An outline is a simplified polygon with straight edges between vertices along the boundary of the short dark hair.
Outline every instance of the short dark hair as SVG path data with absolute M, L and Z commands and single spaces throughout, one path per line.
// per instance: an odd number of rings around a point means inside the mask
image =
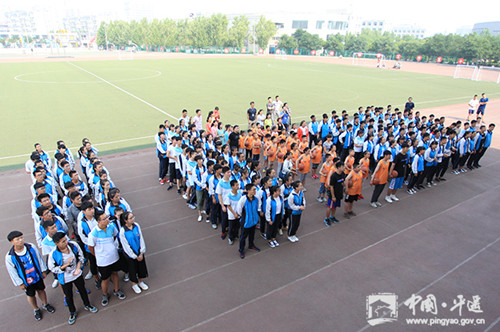
M 58 243 L 64 238 L 66 237 L 66 234 L 62 232 L 57 232 L 52 238 L 53 242 L 57 244 Z
M 48 229 L 47 228 L 52 226 L 56 223 L 55 222 L 54 220 L 45 220 L 44 222 L 43 220 L 42 226 L 44 229 Z
M 104 214 L 106 213 L 100 210 L 96 210 L 95 213 L 95 217 L 96 221 L 100 221 L 99 220 L 102 215 L 106 215 Z
M 7 238 L 9 242 L 10 242 L 14 239 L 18 237 L 23 236 L 23 233 L 19 231 L 15 230 L 13 231 L 12 231 L 8 234 Z

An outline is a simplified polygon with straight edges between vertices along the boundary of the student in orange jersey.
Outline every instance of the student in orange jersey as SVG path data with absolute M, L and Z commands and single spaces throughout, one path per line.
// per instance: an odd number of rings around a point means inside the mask
M 370 205 L 375 208 L 382 205 L 382 204 L 377 201 L 384 188 L 387 183 L 390 165 L 390 159 L 392 156 L 391 150 L 385 150 L 383 156 L 383 157 L 378 163 L 372 175 L 370 184 L 375 186 L 372 196 Z
M 317 200 L 319 202 L 324 202 L 325 200 L 326 184 L 327 177 L 333 165 L 332 163 L 332 159 L 333 159 L 331 154 L 327 154 L 326 156 L 326 160 L 325 161 L 321 167 L 319 172 L 321 176 L 320 181 L 320 186 L 318 195 Z M 314 165 L 314 159 L 313 161 L 313 167 Z M 317 141 L 320 142 L 322 141 Z
M 303 152 L 298 158 L 296 162 L 296 168 L 299 174 L 299 181 L 304 185 L 305 188 L 306 181 L 306 175 L 310 172 L 311 164 L 311 160 L 310 151 L 309 147 L 306 147 Z M 299 163 L 303 165 L 303 168 L 299 167 Z M 304 191 L 307 191 L 306 190 L 304 187 Z
M 264 169 L 267 169 L 269 165 L 268 154 L 268 149 L 270 145 L 271 134 L 266 133 L 263 140 L 262 144 L 262 148 L 264 163 Z
M 277 158 L 278 162 L 277 173 L 280 174 L 281 174 L 282 168 L 285 158 L 287 152 L 286 141 L 285 139 L 280 139 L 279 143 L 279 147 L 277 149 Z
M 356 216 L 356 214 L 352 211 L 353 207 L 353 203 L 358 200 L 359 196 L 361 195 L 362 181 L 363 177 L 359 163 L 354 163 L 352 168 L 353 168 L 351 172 L 347 175 L 345 180 L 348 185 L 347 194 L 345 200 L 345 210 L 344 217 L 349 220 L 352 216 Z M 349 186 L 350 181 L 352 181 L 352 185 Z
M 244 141 L 244 145 L 246 150 L 245 160 L 246 159 L 252 158 L 252 154 L 253 138 L 253 134 L 252 130 L 248 130 L 248 134 L 245 139 Z
M 269 166 L 267 167 L 272 168 L 273 168 L 276 161 L 277 155 L 277 136 L 273 136 L 270 138 L 270 142 L 268 144 L 267 151 Z
M 345 167 L 345 173 L 346 175 L 350 174 L 353 169 L 353 164 L 354 166 L 355 159 L 354 154 L 355 156 L 355 152 L 353 149 L 349 149 L 348 154 L 348 155 L 344 161 Z
M 365 179 L 368 178 L 369 174 L 370 164 L 370 153 L 369 151 L 365 151 L 363 154 L 363 158 L 359 161 L 362 171 L 364 180 Z M 365 171 L 366 170 L 368 171 Z
M 259 161 L 261 151 L 262 143 L 257 133 L 254 133 L 253 135 L 252 148 L 252 157 L 254 161 Z
M 299 143 L 299 150 L 302 154 L 303 153 L 305 148 L 308 147 L 309 147 L 309 143 L 308 136 L 303 136 L 301 141 Z
M 323 148 L 322 143 L 323 142 L 319 140 L 317 144 L 311 149 L 311 158 L 312 166 L 311 177 L 314 179 L 318 179 L 317 170 L 322 160 Z

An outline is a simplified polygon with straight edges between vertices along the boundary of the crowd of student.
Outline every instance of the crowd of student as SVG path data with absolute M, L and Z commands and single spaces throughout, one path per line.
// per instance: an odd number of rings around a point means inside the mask
M 326 203 L 325 226 L 338 222 L 336 211 L 345 201 L 344 218 L 348 219 L 356 215 L 353 209 L 354 202 L 364 198 L 361 192 L 363 180 L 368 180 L 373 187 L 370 204 L 374 209 L 381 205 L 379 198 L 389 182 L 385 201 L 391 203 L 399 200 L 395 193 L 405 185 L 409 195 L 446 180 L 445 175 L 451 164 L 452 173 L 457 175 L 482 166 L 479 162 L 490 145 L 495 124 L 484 126 L 480 116 L 470 122 L 456 121 L 445 127 L 445 117 L 421 116 L 410 97 L 403 111 L 390 107 L 361 107 L 351 116 L 345 111 L 322 115 L 319 122 L 313 114 L 308 122 L 292 123 L 291 109 L 276 96 L 275 101 L 269 98 L 265 110 L 257 111 L 252 101 L 247 112 L 248 130 L 240 130 L 239 125 L 221 124 L 219 107 L 208 113 L 204 130 L 201 109 L 191 119 L 185 109 L 177 122 L 161 124 L 155 138 L 159 169 L 159 182 L 169 190 L 174 188 L 198 214 L 198 222 L 206 221 L 215 229 L 220 228 L 221 238 L 231 245 L 238 239 L 238 254 L 243 260 L 246 249 L 261 251 L 254 243 L 256 229 L 273 249 L 279 246 L 278 238 L 286 233 L 289 242 L 296 242 L 302 214 L 306 207 L 305 193 L 308 176 L 319 181 L 318 201 Z M 73 283 L 77 289 L 87 311 L 97 312 L 97 308 L 90 304 L 84 279 L 94 279 L 95 287 L 102 290 L 102 306 L 109 304 L 108 286 L 111 279 L 115 295 L 120 299 L 127 297 L 119 287 L 118 271 L 124 271 L 124 281 L 131 281 L 135 293 L 149 289 L 143 280 L 148 274 L 144 256 L 146 248 L 142 233 L 129 205 L 124 199 L 88 139 L 84 139 L 78 153 L 84 181 L 75 168 L 75 159 L 62 140 L 58 142 L 54 162 L 38 143 L 26 164 L 26 171 L 33 180 L 31 205 L 37 245 L 25 243 L 21 231 L 12 231 L 7 237 L 13 246 L 6 256 L 6 265 L 14 284 L 24 290 L 37 320 L 43 318 L 35 294 L 41 298 L 43 310 L 53 313 L 56 309 L 48 303 L 43 280 L 49 271 L 54 275 L 53 288 L 60 286 L 70 313 L 69 323 L 73 324 L 77 318 L 73 297 Z M 83 267 L 89 265 L 89 272 L 83 277 Z
M 75 324 L 77 313 L 73 298 L 73 284 L 83 301 L 85 310 L 95 313 L 99 310 L 90 304 L 85 281 L 94 278 L 95 288 L 102 290 L 102 305 L 106 306 L 109 302 L 108 288 L 111 279 L 114 295 L 122 300 L 127 297 L 119 287 L 118 271 L 124 271 L 124 282 L 131 281 L 135 294 L 148 289 L 143 280 L 148 274 L 144 256 L 146 248 L 140 226 L 135 222 L 135 218 L 129 205 L 111 179 L 109 172 L 98 157 L 98 150 L 92 146 L 88 139 L 84 139 L 78 153 L 81 169 L 84 175 L 84 181 L 76 170 L 74 157 L 63 141 L 58 141 L 54 160 L 37 144 L 25 167 L 33 182 L 30 188 L 33 196 L 31 204 L 35 233 L 36 245 L 24 242 L 23 233 L 16 230 L 9 233 L 7 237 L 13 246 L 6 256 L 6 266 L 14 285 L 20 287 L 27 296 L 29 304 L 33 307 L 36 321 L 42 319 L 42 311 L 37 302 L 36 295 L 41 299 L 43 309 L 50 313 L 55 313 L 55 308 L 47 302 L 44 280 L 51 271 L 54 278 L 52 288 L 60 287 L 66 305 L 70 313 L 68 324 Z M 83 271 L 85 264 L 90 267 L 84 278 Z
M 326 203 L 326 215 L 324 222 L 327 226 L 339 221 L 335 216 L 336 209 L 345 201 L 344 217 L 348 219 L 356 215 L 353 211 L 353 203 L 364 198 L 361 192 L 363 180 L 368 180 L 373 189 L 370 204 L 374 209 L 380 206 L 379 198 L 388 183 L 385 201 L 392 203 L 399 200 L 395 193 L 406 185 L 406 192 L 411 195 L 446 180 L 445 175 L 451 164 L 452 173 L 457 175 L 482 166 L 478 164 L 490 145 L 495 124 L 483 125 L 482 118 L 487 101 L 483 93 L 484 102 L 477 109 L 477 119 L 464 123 L 457 121 L 446 126 L 444 117 L 422 116 L 415 108 L 412 98 L 408 99 L 403 110 L 373 106 L 361 107 L 351 117 L 346 111 L 323 114 L 319 123 L 312 114 L 309 122 L 291 123 L 291 111 L 287 103 L 281 102 L 278 95 L 274 101 L 269 97 L 266 105 L 267 113 L 263 117 L 264 109 L 257 111 L 252 101 L 247 112 L 248 130 L 240 130 L 239 125 L 222 124 L 218 107 L 207 115 L 206 128 L 202 129 L 201 109 L 192 119 L 184 109 L 181 118 L 174 123 L 167 121 L 159 126 L 159 133 L 155 136 L 159 163 L 159 180 L 161 184 L 168 183 L 168 191 L 175 186 L 190 208 L 198 210 L 198 221 L 206 220 L 215 229 L 221 227 L 222 239 L 228 238 L 230 245 L 240 236 L 239 255 L 243 258 L 247 231 L 245 226 L 255 225 L 271 247 L 279 246 L 276 235 L 288 230 L 288 239 L 293 242 L 298 240 L 293 216 L 300 216 L 305 206 L 304 193 L 308 174 L 314 179 L 321 179 L 317 200 Z M 242 216 L 245 210 L 243 202 L 248 202 L 248 184 L 256 185 L 257 212 Z M 249 230 L 252 234 L 249 248 L 253 250 L 253 230 Z

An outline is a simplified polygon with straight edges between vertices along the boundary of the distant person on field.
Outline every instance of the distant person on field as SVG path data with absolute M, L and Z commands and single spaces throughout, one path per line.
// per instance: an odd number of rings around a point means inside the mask
M 410 111 L 410 112 L 414 109 L 415 105 L 413 102 L 413 100 L 411 96 L 410 98 L 409 96 L 408 101 L 405 105 L 405 111 Z
M 255 103 L 253 101 L 251 102 L 250 103 L 250 107 L 247 111 L 247 118 L 249 126 L 254 123 L 255 123 L 256 119 L 256 115 L 257 111 L 255 107 Z
M 489 101 L 489 97 L 488 99 L 485 93 L 482 93 L 482 97 L 479 101 L 479 106 L 477 110 L 477 119 L 478 121 L 481 113 L 482 117 L 482 121 L 484 124 L 484 115 L 486 106 Z
M 468 105 L 469 109 L 468 112 L 467 121 L 470 121 L 470 116 L 474 114 L 478 108 L 479 102 L 478 97 L 477 95 L 473 95 L 475 96 L 469 101 Z

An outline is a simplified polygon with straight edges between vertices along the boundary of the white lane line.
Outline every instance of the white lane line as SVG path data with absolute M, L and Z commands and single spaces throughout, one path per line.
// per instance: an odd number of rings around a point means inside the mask
M 455 205 L 434 215 L 424 219 L 419 222 L 401 230 L 386 237 L 353 253 L 320 268 L 306 275 L 260 296 L 239 305 L 217 315 L 196 324 L 192 326 L 182 330 L 182 332 L 187 332 L 204 325 L 212 321 L 228 314 L 271 295 L 299 282 L 306 279 L 342 262 L 378 245 L 403 233 L 414 228 L 431 219 L 454 209 L 465 202 L 473 200 L 485 193 L 483 192 L 472 197 L 465 201 Z M 489 244 L 472 256 L 474 256 L 483 251 L 490 246 L 500 240 L 500 237 L 493 242 Z
M 496 320 L 489 325 L 484 331 L 485 332 L 493 331 L 493 327 L 498 323 L 500 322 L 500 315 Z
M 154 109 L 168 116 L 169 116 L 175 120 L 177 120 L 177 118 L 154 105 L 127 91 L 110 82 L 95 74 L 73 63 L 69 62 L 67 63 L 95 77 L 113 87 L 140 101 Z

